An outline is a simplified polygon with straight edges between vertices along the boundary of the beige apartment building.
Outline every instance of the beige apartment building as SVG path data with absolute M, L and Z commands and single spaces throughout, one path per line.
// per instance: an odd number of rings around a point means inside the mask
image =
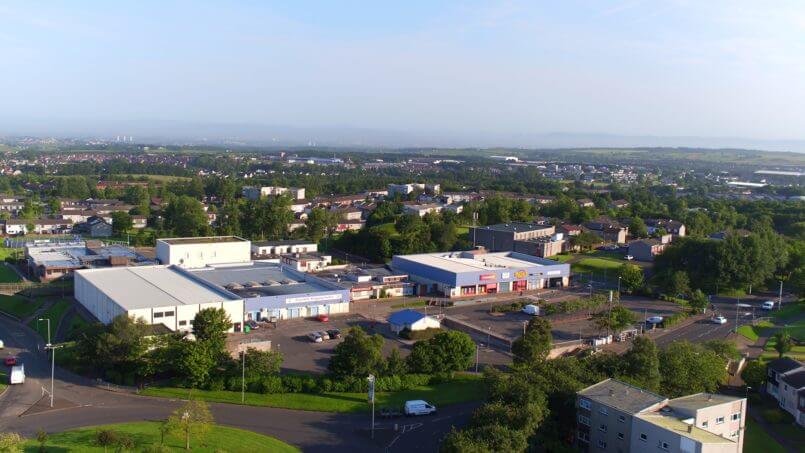
M 610 452 L 621 453 L 650 451 L 676 453 L 738 453 L 742 451 L 747 399 L 715 394 L 701 393 L 669 400 L 662 396 L 614 379 L 608 379 L 577 392 L 577 445 L 582 452 Z

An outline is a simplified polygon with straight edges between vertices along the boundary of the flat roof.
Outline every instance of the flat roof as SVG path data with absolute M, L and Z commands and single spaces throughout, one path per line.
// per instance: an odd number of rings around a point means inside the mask
M 543 225 L 535 223 L 521 222 L 509 222 L 511 223 L 498 224 L 479 227 L 476 229 L 503 232 L 523 232 L 540 230 L 552 228 L 554 225 Z
M 677 407 L 682 409 L 695 410 L 710 407 L 741 400 L 744 398 L 719 394 L 707 393 L 698 393 L 673 399 L 669 401 L 669 405 L 673 408 Z
M 528 267 L 555 265 L 561 264 L 554 261 L 514 252 L 479 253 L 457 252 L 418 254 L 410 255 L 399 255 L 395 257 L 416 263 L 450 271 L 456 273 L 500 270 L 505 269 L 519 269 Z
M 37 266 L 42 265 L 49 267 L 77 267 L 82 265 L 88 260 L 108 258 L 113 256 L 126 257 L 135 260 L 145 260 L 133 250 L 127 247 L 115 244 L 95 247 L 87 247 L 85 242 L 75 242 L 64 244 L 48 244 L 28 246 L 26 252 Z
M 296 245 L 309 244 L 316 245 L 316 242 L 308 240 L 277 240 L 273 241 L 258 241 L 252 242 L 252 245 L 257 246 L 263 247 L 268 246 Z
M 245 239 L 235 236 L 212 236 L 208 237 L 177 238 L 161 238 L 157 240 L 172 245 L 204 244 L 219 243 L 242 242 L 250 242 Z
M 245 265 L 209 267 L 189 270 L 191 274 L 214 285 L 224 288 L 229 291 L 244 297 L 258 297 L 297 294 L 330 291 L 334 290 L 317 283 L 303 280 L 287 272 L 283 272 L 281 266 L 271 263 L 254 263 Z
M 703 443 L 711 444 L 715 443 L 720 444 L 732 444 L 736 441 L 715 434 L 694 426 L 690 429 L 691 425 L 673 416 L 668 416 L 654 413 L 648 414 L 640 414 L 637 417 L 652 424 L 673 432 L 677 434 L 694 440 Z
M 609 406 L 630 414 L 635 414 L 650 408 L 655 405 L 666 401 L 666 398 L 638 387 L 613 379 L 608 379 L 583 389 L 577 393 L 581 396 L 596 402 Z
M 75 271 L 83 278 L 92 284 L 126 310 L 178 305 L 190 305 L 237 300 L 223 291 L 219 291 L 194 280 L 184 273 L 173 266 L 155 265 L 154 266 L 124 267 L 84 270 Z

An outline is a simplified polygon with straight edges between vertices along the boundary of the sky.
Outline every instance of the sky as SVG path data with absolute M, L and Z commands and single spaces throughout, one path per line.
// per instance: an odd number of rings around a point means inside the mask
M 0 133 L 61 124 L 86 130 L 106 122 L 164 124 L 240 124 L 303 128 L 397 131 L 444 137 L 501 137 L 551 133 L 681 137 L 740 137 L 759 140 L 805 140 L 805 2 L 732 0 L 510 1 L 260 1 L 11 1 L 0 2 Z

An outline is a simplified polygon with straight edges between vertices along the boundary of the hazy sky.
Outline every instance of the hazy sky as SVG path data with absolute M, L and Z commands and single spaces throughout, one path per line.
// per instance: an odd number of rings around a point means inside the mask
M 31 119 L 124 120 L 170 120 L 268 124 L 304 127 L 353 127 L 414 131 L 487 132 L 496 134 L 558 132 L 682 136 L 715 136 L 805 140 L 805 2 L 744 0 L 455 2 L 449 1 L 200 1 L 21 1 L 0 2 L 0 116 Z

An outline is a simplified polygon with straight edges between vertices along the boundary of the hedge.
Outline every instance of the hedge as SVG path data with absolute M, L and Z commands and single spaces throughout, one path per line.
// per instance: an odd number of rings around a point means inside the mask
M 278 376 L 267 376 L 246 380 L 246 387 L 249 392 L 265 394 L 288 393 L 310 393 L 314 394 L 327 392 L 348 393 L 366 392 L 368 388 L 367 378 L 350 376 L 337 381 L 322 375 L 304 375 L 290 374 Z M 395 376 L 379 376 L 375 383 L 377 391 L 387 392 L 409 390 L 426 385 L 433 385 L 448 381 L 453 378 L 452 374 L 437 375 L 417 374 L 408 374 Z M 217 391 L 221 390 L 240 391 L 242 387 L 242 381 L 240 377 L 231 377 L 227 379 L 215 377 L 205 386 L 206 390 Z
M 543 309 L 545 315 L 550 315 L 564 313 L 569 313 L 587 309 L 593 309 L 598 308 L 608 303 L 608 300 L 605 296 L 595 295 L 591 297 L 586 297 L 570 301 L 564 301 L 557 303 L 544 306 Z
M 671 327 L 677 324 L 690 316 L 689 311 L 681 311 L 670 316 L 664 318 L 662 323 L 665 328 Z
M 433 337 L 439 333 L 444 331 L 440 328 L 430 328 L 423 330 L 412 331 L 412 330 L 406 328 L 399 333 L 400 337 L 410 340 L 427 340 Z

